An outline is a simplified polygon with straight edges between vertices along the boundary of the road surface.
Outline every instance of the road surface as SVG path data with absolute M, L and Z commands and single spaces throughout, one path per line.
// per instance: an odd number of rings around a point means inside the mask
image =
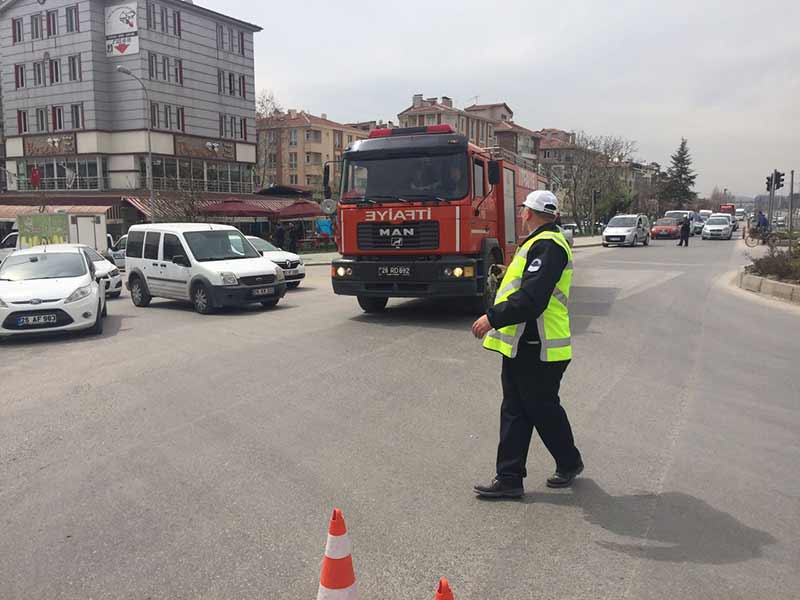
M 459 600 L 564 598 L 583 599 L 797 599 L 800 588 L 800 344 L 799 311 L 728 287 L 733 271 L 744 262 L 742 242 L 701 242 L 694 237 L 688 250 L 660 241 L 648 247 L 577 250 L 573 298 L 575 359 L 566 374 L 562 395 L 588 468 L 571 490 L 548 490 L 543 483 L 554 467 L 538 439 L 534 439 L 523 501 L 481 501 L 471 494 L 472 483 L 492 477 L 499 416 L 499 359 L 470 337 L 471 312 L 442 303 L 393 301 L 385 315 L 362 315 L 354 299 L 332 295 L 326 267 L 312 267 L 309 279 L 274 310 L 231 311 L 203 317 L 177 303 L 160 302 L 137 310 L 127 297 L 112 302 L 103 338 L 79 337 L 0 343 L 0 599 L 294 599 L 315 597 L 330 509 L 342 507 L 354 545 L 354 563 L 362 597 L 395 600 L 432 597 L 437 578 L 447 575 Z

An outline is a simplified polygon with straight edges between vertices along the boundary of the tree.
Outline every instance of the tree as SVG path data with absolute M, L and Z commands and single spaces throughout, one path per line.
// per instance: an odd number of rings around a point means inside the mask
M 671 165 L 668 169 L 667 176 L 662 196 L 667 206 L 672 209 L 684 209 L 694 201 L 697 195 L 693 190 L 696 174 L 691 168 L 692 161 L 686 139 L 682 138 L 678 149 L 671 157 Z
M 276 116 L 283 115 L 283 108 L 271 90 L 261 90 L 256 99 L 257 153 L 257 171 L 260 183 L 263 187 L 268 181 L 268 158 L 271 153 L 276 151 L 279 145 L 280 130 L 271 130 L 271 135 L 264 130 Z

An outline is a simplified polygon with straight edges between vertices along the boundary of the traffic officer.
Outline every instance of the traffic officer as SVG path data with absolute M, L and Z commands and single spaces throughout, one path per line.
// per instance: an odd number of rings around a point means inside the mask
M 547 481 L 548 487 L 568 487 L 584 467 L 580 453 L 576 447 L 568 418 L 559 400 L 560 381 L 572 357 L 568 306 L 573 268 L 571 247 L 554 222 L 558 211 L 557 198 L 550 191 L 534 191 L 528 195 L 521 208 L 522 223 L 530 234 L 518 249 L 504 276 L 492 307 L 472 325 L 472 331 L 476 338 L 484 338 L 483 347 L 502 354 L 502 390 L 501 420 L 495 479 L 487 484 L 474 486 L 474 492 L 485 497 L 519 497 L 523 495 L 528 450 L 534 427 L 555 460 L 556 471 Z

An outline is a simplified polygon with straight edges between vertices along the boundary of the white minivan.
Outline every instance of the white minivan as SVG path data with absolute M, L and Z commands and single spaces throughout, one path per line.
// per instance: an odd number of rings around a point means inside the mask
M 153 297 L 157 297 L 190 301 L 198 313 L 207 314 L 221 307 L 260 303 L 266 307 L 274 307 L 287 292 L 283 270 L 266 258 L 234 226 L 200 223 L 158 223 L 132 226 L 128 232 L 125 258 L 128 275 L 128 286 L 134 305 L 142 307 L 147 306 Z

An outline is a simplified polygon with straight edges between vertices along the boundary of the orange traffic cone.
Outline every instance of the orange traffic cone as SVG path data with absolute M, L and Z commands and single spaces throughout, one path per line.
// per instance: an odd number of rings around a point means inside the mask
M 317 600 L 357 600 L 357 591 L 351 553 L 351 545 L 348 537 L 344 519 L 340 509 L 334 508 L 329 527 L 329 531 L 321 571 Z
M 441 578 L 439 584 L 434 600 L 454 600 L 454 597 L 448 581 L 446 578 Z

